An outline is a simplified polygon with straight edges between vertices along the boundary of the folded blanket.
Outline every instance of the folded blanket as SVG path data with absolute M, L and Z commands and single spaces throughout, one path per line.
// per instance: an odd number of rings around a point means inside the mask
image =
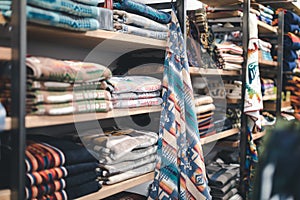
M 241 64 L 237 64 L 228 62 L 224 62 L 222 66 L 222 69 L 225 70 L 241 70 L 242 69 L 242 65 Z
M 276 14 L 274 12 L 271 8 L 266 7 L 261 4 L 256 3 L 252 3 L 251 6 L 252 7 L 256 9 L 260 10 L 271 15 L 272 15 Z
M 27 57 L 26 61 L 28 76 L 33 78 L 38 79 L 50 81 L 73 82 L 86 82 L 97 81 L 105 79 L 110 78 L 112 74 L 110 70 L 104 66 L 99 64 L 82 62 L 66 61 L 58 60 L 50 58 L 42 57 Z
M 269 25 L 272 25 L 272 20 L 261 15 L 258 17 L 259 20 Z
M 27 99 L 29 99 L 33 101 L 31 102 L 35 104 L 40 103 L 53 104 L 70 102 L 74 101 L 95 100 L 109 100 L 111 99 L 111 95 L 108 91 L 102 90 L 84 90 L 76 91 L 78 90 L 66 92 L 59 92 L 45 91 L 37 90 L 32 92 L 27 92 Z
M 160 23 L 164 24 L 168 24 L 171 20 L 171 15 L 165 12 L 159 11 L 149 6 L 129 0 L 121 0 L 119 1 L 113 5 L 115 9 L 122 10 L 124 10 L 128 12 L 140 15 L 148 18 Z
M 296 61 L 294 60 L 298 59 L 298 55 L 296 51 L 294 50 L 289 49 L 285 49 L 284 52 L 284 60 L 289 61 Z
M 96 18 L 100 16 L 100 12 L 104 12 L 106 10 L 105 9 L 94 6 L 86 5 L 69 0 L 50 0 L 52 1 L 46 0 L 27 0 L 27 3 L 33 6 L 39 7 L 43 9 L 57 11 L 61 12 L 65 12 L 67 14 L 79 16 L 83 17 L 87 17 Z
M 296 62 L 292 62 L 284 61 L 283 64 L 284 68 L 282 69 L 285 71 L 293 71 L 296 67 L 297 69 L 297 63 Z
M 41 104 L 33 106 L 32 110 L 33 108 L 32 114 L 41 115 L 64 115 L 77 113 L 98 112 L 107 112 L 111 110 L 112 110 L 112 104 L 110 101 L 102 100 L 84 100 L 86 101 L 73 102 L 58 104 Z
M 100 170 L 99 165 L 99 163 L 97 162 L 82 162 L 84 163 L 80 163 L 71 165 L 66 165 L 65 168 L 68 174 L 68 176 L 71 176 L 83 173 L 89 171 L 96 171 L 94 170 L 98 171 Z
M 298 24 L 284 24 L 284 30 L 285 32 L 289 32 L 297 34 L 300 32 L 300 28 Z
M 225 62 L 234 63 L 240 64 L 243 63 L 244 60 L 242 56 L 238 55 L 229 54 L 225 53 L 221 53 L 223 54 L 220 54 L 222 58 L 223 58 Z
M 114 90 L 113 93 L 118 93 L 137 92 L 152 92 L 160 90 L 162 86 L 161 85 L 161 80 L 158 79 L 153 77 L 147 76 L 130 76 L 118 77 L 114 76 L 109 79 L 109 81 L 113 86 Z
M 38 90 L 51 91 L 70 91 L 89 90 L 104 90 L 108 89 L 108 85 L 109 83 L 105 81 L 90 82 L 76 83 L 57 82 L 53 81 L 35 81 L 31 79 L 27 79 L 27 90 L 30 91 Z M 11 86 L 11 84 L 6 84 L 6 87 L 10 88 Z
M 97 181 L 92 181 L 81 185 L 69 188 L 68 188 L 65 190 L 67 194 L 69 200 L 70 199 L 75 199 L 98 191 L 102 188 L 102 184 Z
M 67 176 L 68 174 L 68 173 L 65 167 L 54 167 L 56 168 L 47 169 L 35 172 L 27 173 L 26 172 L 25 180 L 25 184 L 28 188 L 30 186 L 43 184 L 55 181 L 56 180 L 60 179 Z
M 260 11 L 260 15 L 268 19 L 273 20 L 273 15 L 267 13 L 261 10 Z
M 154 98 L 139 99 L 129 100 L 117 100 L 112 102 L 113 106 L 113 108 L 134 108 L 138 107 L 153 106 L 157 106 L 162 104 L 163 102 L 162 98 L 158 97 Z
M 215 113 L 211 111 L 206 111 L 208 112 L 205 112 L 197 114 L 197 120 L 199 120 L 210 117 Z
M 207 166 L 207 171 L 209 179 L 209 184 L 213 186 L 219 187 L 223 187 L 224 186 L 238 174 L 239 168 L 236 166 L 224 165 L 224 167 L 220 166 L 219 164 L 213 163 Z
M 100 28 L 100 24 L 98 20 L 94 18 L 81 17 L 73 16 L 68 15 L 57 12 L 37 8 L 27 5 L 26 8 L 26 15 L 29 22 L 31 22 L 44 25 L 57 27 L 71 30 L 76 31 L 87 31 L 96 30 Z M 11 10 L 4 12 L 3 13 L 4 16 L 10 18 L 12 14 Z
M 71 0 L 74 1 L 85 4 L 89 5 L 93 5 L 96 6 L 101 2 L 103 1 L 100 0 Z
M 66 185 L 67 190 L 69 188 L 70 188 L 81 185 L 85 185 L 84 184 L 89 182 L 96 181 L 97 177 L 98 177 L 102 174 L 100 172 L 93 170 L 94 171 L 89 171 L 75 175 L 71 176 L 66 176 L 68 177 L 64 178 Z
M 203 95 L 199 95 L 201 96 L 195 97 L 194 102 L 195 102 L 195 106 L 199 106 L 207 104 L 209 104 L 213 103 L 213 100 L 211 96 Z
M 286 10 L 285 13 L 284 18 L 285 24 L 300 24 L 300 17 L 296 14 L 293 12 L 289 10 Z
M 166 40 L 168 36 L 168 32 L 154 31 L 136 27 L 134 26 L 123 24 L 118 22 L 114 22 L 114 27 L 118 32 L 122 32 L 123 33 L 137 35 L 139 36 L 151 38 L 161 40 Z
M 158 137 L 157 133 L 153 132 L 149 132 L 137 130 L 129 129 L 127 130 L 118 130 L 110 132 L 102 133 L 95 134 L 90 136 L 86 136 L 82 138 L 84 141 L 92 146 L 94 151 L 100 155 L 108 156 L 114 160 L 118 160 L 134 149 L 143 148 L 151 146 L 157 143 Z
M 115 100 L 127 100 L 142 99 L 146 99 L 150 98 L 159 97 L 160 95 L 160 91 L 156 91 L 152 92 L 136 92 L 120 93 L 117 94 L 113 93 L 112 96 L 112 98 L 110 99 Z
M 213 196 L 214 199 L 217 200 L 227 200 L 239 192 L 238 191 L 236 188 L 234 188 L 232 189 L 227 193 L 224 195 L 217 196 Z
M 221 53 L 227 53 L 241 55 L 243 54 L 243 49 L 240 47 L 234 44 L 216 44 L 217 48 L 217 50 Z
M 215 110 L 215 105 L 213 104 L 206 104 L 208 105 L 204 105 L 195 107 L 197 115 L 198 116 L 202 114 L 200 113 L 206 113 L 206 112 Z
M 155 146 L 151 146 L 146 148 L 136 149 L 133 150 L 127 153 L 123 156 L 117 160 L 115 160 L 108 156 L 104 156 L 100 157 L 99 162 L 100 163 L 104 164 L 113 165 L 122 162 L 128 161 L 132 161 L 140 159 L 146 157 L 155 153 L 156 153 L 157 149 L 157 148 L 156 144 Z
M 36 187 L 36 185 L 29 187 L 25 187 L 26 200 L 27 199 L 38 198 L 48 194 L 53 194 L 54 192 L 63 190 L 66 186 L 66 184 L 64 180 L 62 179 L 58 179 L 60 180 L 55 180 L 55 181 L 44 184 L 38 185 Z
M 236 182 L 234 178 L 233 180 L 232 180 L 227 184 L 225 186 L 221 187 L 212 186 L 210 187 L 211 189 L 212 196 L 223 196 L 227 193 L 233 188 L 236 186 Z
M 300 50 L 300 38 L 294 34 L 292 33 L 288 33 L 284 35 L 284 47 L 288 49 L 295 50 Z
M 106 164 L 100 164 L 100 166 L 104 171 L 103 176 L 106 177 L 111 176 L 116 174 L 125 173 L 130 170 L 140 167 L 149 163 L 155 163 L 157 156 L 156 154 L 153 154 L 142 158 L 130 161 L 126 161 L 115 164 L 110 165 Z
M 152 31 L 167 32 L 168 30 L 168 29 L 167 25 L 161 24 L 145 17 L 138 15 L 119 10 L 114 10 L 113 12 L 114 16 L 114 20 L 116 20 L 121 23 L 138 27 L 145 29 L 152 30 Z
M 261 49 L 265 49 L 263 50 L 270 49 L 272 48 L 272 44 L 263 40 L 259 39 L 258 42 L 260 50 Z
M 67 200 L 68 198 L 67 194 L 65 190 L 60 190 L 62 191 L 57 191 L 51 194 L 49 194 L 42 196 L 37 199 L 38 198 L 32 198 L 32 200 Z
M 156 163 L 151 163 L 144 165 L 138 168 L 133 169 L 120 174 L 119 174 L 105 178 L 102 178 L 102 180 L 103 184 L 108 185 L 114 184 L 128 179 L 142 175 L 150 172 L 154 171 L 154 170 Z

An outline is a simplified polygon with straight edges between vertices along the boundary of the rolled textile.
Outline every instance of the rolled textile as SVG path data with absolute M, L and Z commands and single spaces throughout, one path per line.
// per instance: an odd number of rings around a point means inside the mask
M 160 23 L 164 24 L 168 24 L 171 20 L 171 15 L 165 12 L 161 11 L 159 11 L 149 6 L 129 0 L 119 0 L 119 1 L 113 4 L 114 8 L 120 10 L 124 10 L 128 12 L 140 15 L 148 18 Z
M 105 10 L 106 9 L 94 6 L 86 5 L 69 0 L 50 0 L 52 1 L 46 0 L 27 0 L 27 4 L 34 6 L 44 9 L 62 12 L 72 15 L 73 15 L 84 17 L 98 18 L 100 15 L 101 10 Z
M 60 191 L 64 189 L 66 186 L 66 184 L 64 180 L 63 179 L 59 179 L 52 182 L 49 182 L 44 184 L 36 185 L 28 187 L 25 187 L 26 200 L 27 199 L 38 198 L 45 195 L 50 194 L 52 194 L 56 192 L 56 191 Z
M 29 22 L 31 22 L 44 25 L 57 27 L 71 30 L 76 31 L 88 31 L 95 30 L 99 29 L 100 25 L 100 24 L 98 20 L 94 18 L 80 17 L 75 16 L 65 15 L 61 13 L 47 10 L 45 10 L 27 5 L 26 8 L 26 15 Z M 10 18 L 12 14 L 11 10 L 1 13 L 6 17 Z
M 161 40 L 166 40 L 168 36 L 168 33 L 166 32 L 156 31 L 148 30 L 141 28 L 129 25 L 124 24 L 117 22 L 114 23 L 114 28 L 119 32 L 125 33 L 128 34 L 138 35 L 139 36 L 151 38 Z
M 295 50 L 287 49 L 285 49 L 284 54 L 284 60 L 289 61 L 296 61 L 294 60 L 298 59 L 298 55 Z
M 296 67 L 297 69 L 297 63 L 295 61 L 293 62 L 284 61 L 283 64 L 284 68 L 282 69 L 285 71 L 293 71 Z
M 113 93 L 118 94 L 118 93 L 137 92 L 152 92 L 160 90 L 162 87 L 161 82 L 162 81 L 158 79 L 153 77 L 147 76 L 128 76 L 120 77 L 114 76 L 110 78 L 108 82 L 113 85 Z
M 288 49 L 295 50 L 300 50 L 300 38 L 295 35 L 296 34 L 290 33 L 288 33 L 284 35 L 284 47 Z
M 300 17 L 296 14 L 293 12 L 289 10 L 286 10 L 285 13 L 284 18 L 285 24 L 300 24 Z
M 30 77 L 41 80 L 53 81 L 68 82 L 87 82 L 103 80 L 111 77 L 112 73 L 108 68 L 102 65 L 93 63 L 82 62 L 66 61 L 58 60 L 50 58 L 42 57 L 27 57 L 26 60 L 28 75 Z
M 118 21 L 118 22 L 138 27 L 145 29 L 162 32 L 168 32 L 168 28 L 167 25 L 163 24 L 161 24 L 145 17 L 138 15 L 119 10 L 115 10 L 113 11 L 114 17 L 115 15 Z M 115 17 L 114 18 L 115 20 Z
M 162 104 L 163 102 L 162 98 L 158 97 L 154 97 L 156 98 L 137 99 L 131 100 L 117 100 L 112 102 L 114 108 L 118 109 L 119 108 L 134 108 L 138 107 L 153 106 L 157 106 Z
M 134 149 L 143 148 L 151 146 L 157 143 L 158 137 L 157 133 L 153 132 L 139 131 L 141 130 L 126 129 L 128 130 L 123 130 L 113 131 L 109 133 L 104 133 L 106 134 L 100 133 L 97 135 L 87 139 L 83 138 L 87 143 L 94 145 L 93 150 L 100 154 L 109 156 L 114 160 L 118 160 Z
M 157 149 L 157 148 L 156 144 L 155 146 L 151 146 L 146 148 L 137 149 L 133 149 L 133 150 L 127 153 L 123 156 L 117 160 L 115 160 L 109 156 L 104 156 L 99 159 L 99 163 L 105 164 L 112 165 L 122 162 L 128 161 L 132 161 L 140 159 L 146 157 L 155 153 L 156 153 Z
M 154 171 L 154 170 L 156 163 L 151 163 L 144 165 L 140 167 L 130 170 L 120 174 L 115 175 L 108 177 L 102 178 L 102 180 L 103 184 L 108 185 L 114 184 L 128 179 L 142 175 L 150 172 Z
M 104 100 L 84 100 L 86 101 L 71 102 L 67 103 L 55 104 L 44 104 L 34 105 L 32 109 L 32 114 L 41 115 L 65 115 L 77 113 L 98 112 L 107 112 L 111 110 L 112 110 L 113 106 L 112 107 L 112 102 Z
M 105 164 L 100 164 L 100 167 L 104 170 L 103 176 L 106 177 L 111 176 L 116 174 L 125 173 L 130 170 L 137 168 L 150 163 L 155 163 L 157 156 L 156 154 L 153 154 L 142 158 L 130 161 L 126 161 L 111 165 Z
M 35 90 L 37 91 L 27 92 L 27 99 L 33 100 L 31 101 L 36 104 L 39 103 L 54 104 L 61 103 L 65 103 L 74 101 L 95 100 L 110 100 L 111 96 L 110 92 L 103 90 L 81 90 L 62 92 L 57 92 L 47 91 Z
M 112 96 L 112 98 L 110 99 L 115 100 L 127 100 L 142 99 L 146 99 L 150 98 L 159 97 L 160 95 L 160 91 L 156 91 L 152 92 L 135 92 L 119 93 L 117 94 L 113 93 Z
M 204 104 L 209 104 L 213 103 L 213 100 L 211 96 L 204 95 L 200 95 L 200 96 L 194 98 L 195 106 L 206 105 Z
M 285 32 L 289 32 L 297 34 L 299 34 L 300 30 L 300 28 L 298 24 L 284 24 L 284 30 Z
M 57 167 L 34 172 L 28 173 L 26 173 L 25 178 L 25 184 L 27 187 L 30 186 L 43 184 L 57 180 L 67 176 L 68 174 L 66 168 L 61 166 L 62 167 Z
M 69 200 L 70 199 L 75 199 L 98 191 L 102 188 L 102 184 L 100 182 L 96 181 L 92 181 L 90 182 L 73 187 L 69 188 L 68 188 L 65 190 L 67 194 Z

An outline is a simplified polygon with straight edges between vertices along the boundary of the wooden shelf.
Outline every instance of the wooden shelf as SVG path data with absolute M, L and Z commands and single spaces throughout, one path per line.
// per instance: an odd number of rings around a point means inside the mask
M 278 66 L 278 62 L 274 61 L 260 60 L 259 61 L 259 65 L 262 67 L 277 67 Z
M 276 101 L 264 101 L 264 110 L 273 111 L 275 112 L 276 110 Z M 281 111 L 283 112 L 291 109 L 292 108 L 291 103 L 292 102 L 286 101 L 282 101 L 281 106 Z
M 267 95 L 263 96 L 263 101 L 276 100 L 277 95 L 275 94 L 271 95 Z
M 11 194 L 11 190 L 7 189 L 2 189 L 4 190 L 0 190 L 0 200 L 10 200 L 11 198 L 10 199 Z
M 277 34 L 277 28 L 267 24 L 263 22 L 258 20 L 257 22 L 258 24 L 258 30 L 259 34 L 275 34 L 273 33 Z
M 50 116 L 36 116 L 32 115 L 26 116 L 26 128 L 34 128 L 41 127 L 58 125 L 69 124 L 76 122 L 85 122 L 94 120 L 98 120 L 110 118 L 124 117 L 126 116 L 142 114 L 158 112 L 162 111 L 161 110 L 161 106 L 154 106 L 150 107 L 135 108 L 127 109 L 115 109 L 109 112 L 105 113 L 92 113 L 78 114 L 72 115 Z M 11 128 L 11 118 L 7 116 L 6 121 L 6 125 L 5 130 L 10 130 Z
M 11 52 L 11 48 L 4 47 L 0 47 L 0 60 L 6 60 L 4 61 L 11 60 L 11 54 L 12 54 Z
M 240 76 L 241 74 L 241 72 L 237 70 L 230 70 L 230 71 L 219 69 L 207 69 L 194 67 L 190 67 L 189 70 L 190 71 L 190 75 L 196 76 L 197 75 L 213 75 L 230 76 Z
M 240 143 L 239 139 L 238 141 L 222 141 L 217 144 L 217 146 L 222 147 L 238 148 Z M 265 131 L 257 133 L 251 134 L 253 135 L 253 139 L 254 141 L 259 139 L 263 137 L 266 133 L 266 129 Z
M 205 144 L 220 140 L 221 139 L 234 135 L 238 133 L 239 133 L 240 130 L 237 128 L 233 128 L 235 129 L 232 129 L 218 133 L 204 138 L 201 138 L 201 143 L 202 145 Z
M 206 4 L 211 7 L 220 7 L 225 6 L 238 4 L 242 4 L 243 2 L 243 0 L 227 0 L 217 1 L 205 0 L 201 0 L 202 3 Z
M 130 34 L 126 34 L 117 32 L 101 30 L 90 31 L 84 32 L 77 32 L 56 28 L 38 25 L 31 25 L 33 24 L 27 26 L 27 29 L 29 40 L 33 39 L 35 40 L 50 41 L 56 41 L 56 43 L 69 43 L 78 46 L 85 46 L 94 47 L 103 42 L 104 41 L 109 41 L 111 45 L 105 47 L 108 52 L 112 51 L 117 52 L 125 49 L 129 51 L 130 50 L 145 48 L 165 48 L 167 45 L 166 41 L 143 37 Z
M 105 198 L 114 194 L 118 193 L 136 186 L 153 180 L 154 178 L 154 172 L 152 172 L 138 177 L 127 180 L 113 185 L 105 186 L 97 192 L 95 193 L 90 194 L 80 198 L 77 199 L 79 200 L 91 200 L 95 199 L 96 200 Z

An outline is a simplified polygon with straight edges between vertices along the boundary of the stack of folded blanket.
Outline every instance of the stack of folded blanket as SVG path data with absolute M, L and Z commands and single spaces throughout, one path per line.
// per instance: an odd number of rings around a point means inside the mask
M 194 100 L 195 102 L 195 107 L 197 115 L 198 125 L 199 133 L 201 138 L 202 138 L 215 134 L 216 132 L 215 127 L 214 129 L 213 116 L 214 112 L 213 112 L 215 109 L 215 105 L 213 104 L 213 100 L 211 96 L 201 95 L 197 96 L 196 96 Z
M 256 10 L 257 12 L 257 16 L 259 20 L 267 24 L 272 25 L 273 23 L 274 15 L 273 17 L 274 13 L 274 12 L 272 8 L 263 6 L 262 4 L 255 3 L 251 4 L 252 9 Z
M 27 112 L 30 113 L 40 115 L 58 115 L 89 112 L 107 112 L 112 109 L 111 94 L 105 90 L 107 88 L 107 84 L 106 80 L 111 77 L 111 71 L 107 68 L 99 64 L 82 62 L 65 61 L 42 57 L 28 57 L 26 60 L 28 81 L 27 79 Z M 10 104 L 9 84 L 6 84 L 6 90 L 0 94 L 3 98 L 7 99 L 7 104 Z M 7 109 L 11 107 L 6 104 Z
M 272 44 L 263 40 L 259 39 L 259 55 L 260 59 L 264 60 L 265 61 L 273 61 L 272 55 L 271 54 Z
M 226 114 L 228 121 L 227 119 L 227 123 L 226 121 L 227 126 L 231 126 L 233 128 L 240 128 L 241 126 L 241 113 L 242 113 L 240 108 L 227 108 Z
M 229 199 L 238 193 L 238 191 L 236 187 L 238 186 L 237 181 L 236 182 L 238 176 L 239 170 L 239 165 L 237 164 L 226 164 L 217 160 L 217 161 L 212 163 L 207 166 L 206 167 L 207 172 L 209 181 L 210 189 L 211 187 L 211 192 L 210 192 L 213 198 L 213 199 L 220 200 L 225 200 Z
M 284 35 L 284 71 L 298 71 L 296 70 L 300 68 L 300 65 L 298 64 L 299 58 L 298 53 L 300 49 L 300 38 L 294 34 L 290 32 Z
M 148 76 L 130 76 L 118 77 L 114 76 L 108 81 L 112 86 L 112 102 L 114 108 L 129 108 L 149 106 L 161 105 L 163 101 L 160 94 L 161 88 L 161 81 L 156 78 Z
M 162 40 L 166 40 L 168 35 L 168 28 L 166 24 L 170 23 L 171 18 L 170 14 L 157 10 L 149 6 L 134 1 L 128 0 L 121 0 L 113 4 L 114 9 L 113 13 L 114 25 L 114 29 L 119 32 L 137 35 L 145 37 L 157 39 Z
M 102 173 L 99 179 L 102 183 L 108 185 L 120 182 L 153 171 L 156 163 L 157 154 L 156 156 L 157 146 L 158 134 L 154 132 L 127 129 L 125 130 L 115 130 L 102 133 L 96 130 L 89 130 L 82 139 L 86 145 L 92 152 L 99 161 Z
M 291 92 L 290 100 L 293 107 L 295 111 L 294 114 L 295 118 L 300 121 L 300 77 L 296 75 L 292 75 L 287 82 L 285 89 Z
M 293 33 L 297 35 L 300 35 L 300 25 L 299 27 L 300 21 L 300 17 L 295 13 L 289 10 L 278 9 L 276 12 L 277 16 L 280 11 L 284 11 L 284 30 L 285 32 L 289 32 Z M 278 18 L 277 20 L 273 22 L 277 25 L 278 23 Z
M 72 30 L 77 31 L 86 31 L 100 29 L 113 30 L 113 26 L 112 11 L 107 9 L 97 7 L 99 0 L 90 0 L 92 1 L 83 0 L 28 0 L 26 8 L 28 21 L 30 22 Z M 7 0 L 8 1 L 0 1 L 0 10 L 4 16 L 9 18 L 13 14 L 10 7 L 11 1 Z
M 74 199 L 97 191 L 101 189 L 102 185 L 97 179 L 99 176 L 101 170 L 95 157 L 90 154 L 84 146 L 75 143 L 68 140 L 59 139 L 46 136 L 29 136 L 25 153 L 25 158 L 26 174 L 25 183 L 26 199 Z
M 242 56 L 243 52 L 242 48 L 232 43 L 225 43 L 221 44 L 217 44 L 217 51 L 218 51 L 220 56 L 224 62 L 219 66 L 225 70 L 241 70 L 242 68 L 242 64 L 244 60 Z
M 275 93 L 274 86 L 275 88 L 274 80 L 265 78 L 261 78 L 261 79 L 262 95 L 264 96 L 275 95 Z

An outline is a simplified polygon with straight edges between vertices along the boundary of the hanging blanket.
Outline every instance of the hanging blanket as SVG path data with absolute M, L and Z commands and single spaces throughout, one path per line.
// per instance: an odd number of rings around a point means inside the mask
M 180 27 L 174 12 L 172 12 L 172 23 L 169 25 L 170 33 L 164 66 L 163 81 L 163 108 L 161 116 L 158 145 L 158 160 L 155 171 L 155 177 L 154 181 L 150 187 L 148 199 L 182 199 L 191 200 L 211 199 L 208 186 L 201 143 L 200 140 L 197 121 L 194 104 L 193 93 L 189 72 L 189 68 L 182 35 Z

